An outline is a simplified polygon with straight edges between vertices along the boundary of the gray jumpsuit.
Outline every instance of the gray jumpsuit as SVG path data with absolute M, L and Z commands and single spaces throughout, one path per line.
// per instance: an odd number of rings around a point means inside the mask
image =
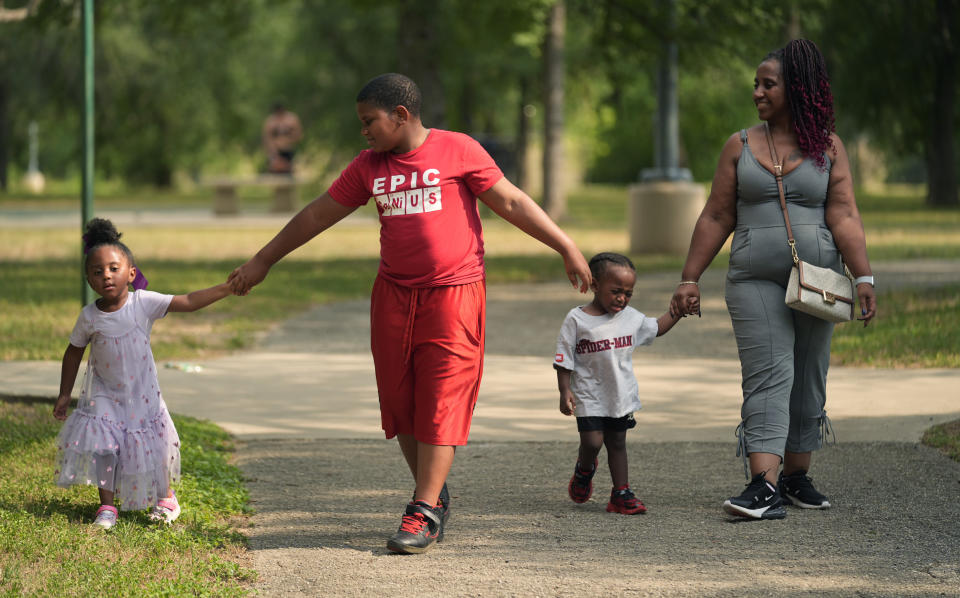
M 725 297 L 735 332 L 742 372 L 743 405 L 737 434 L 740 440 L 739 454 L 762 452 L 784 456 L 784 451 L 805 452 L 820 448 L 825 431 L 829 430 L 825 412 L 825 389 L 833 324 L 787 307 L 784 303 L 785 290 L 792 263 L 776 181 L 772 173 L 759 164 L 747 142 L 746 131 L 741 131 L 743 150 L 737 165 L 737 219 L 731 250 Z M 801 260 L 842 272 L 841 257 L 825 221 L 825 207 L 831 163 L 827 157 L 824 171 L 808 158 L 782 178 L 792 227 Z

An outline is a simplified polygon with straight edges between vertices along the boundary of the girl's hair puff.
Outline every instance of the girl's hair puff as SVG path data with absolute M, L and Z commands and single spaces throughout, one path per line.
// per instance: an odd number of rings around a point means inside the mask
M 136 264 L 131 250 L 125 244 L 120 241 L 122 234 L 116 228 L 111 221 L 101 218 L 93 218 L 87 223 L 83 236 L 84 254 L 85 252 L 84 267 L 86 268 L 90 253 L 95 249 L 105 245 L 115 246 L 121 250 L 125 254 L 131 265 Z
M 598 282 L 611 264 L 628 268 L 635 272 L 635 267 L 629 258 L 621 254 L 610 252 L 604 252 L 594 255 L 589 261 L 589 266 L 593 279 Z
M 764 60 L 774 59 L 779 62 L 787 100 L 801 152 L 806 157 L 813 159 L 819 168 L 825 168 L 824 152 L 834 146 L 830 136 L 835 130 L 833 99 L 824 57 L 814 42 L 804 39 L 794 39 L 782 48 L 769 54 Z

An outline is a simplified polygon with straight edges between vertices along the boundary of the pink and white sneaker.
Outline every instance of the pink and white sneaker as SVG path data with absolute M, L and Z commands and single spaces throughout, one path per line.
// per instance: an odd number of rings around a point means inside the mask
M 181 508 L 176 498 L 175 494 L 171 491 L 171 496 L 167 498 L 159 500 L 157 505 L 152 508 L 148 518 L 154 521 L 170 524 L 178 518 L 181 513 Z
M 97 511 L 93 525 L 101 528 L 105 530 L 112 528 L 117 523 L 118 511 L 114 506 L 108 505 L 101 505 Z

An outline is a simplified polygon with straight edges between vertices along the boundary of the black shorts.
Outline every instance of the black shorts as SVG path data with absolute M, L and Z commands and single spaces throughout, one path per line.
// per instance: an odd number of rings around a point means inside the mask
M 636 421 L 632 413 L 619 418 L 594 416 L 582 417 L 577 417 L 577 426 L 579 432 L 594 431 L 625 431 L 636 426 Z

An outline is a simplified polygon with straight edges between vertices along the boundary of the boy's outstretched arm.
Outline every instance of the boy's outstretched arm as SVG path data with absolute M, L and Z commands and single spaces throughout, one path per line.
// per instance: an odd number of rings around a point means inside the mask
M 281 231 L 246 263 L 233 271 L 228 278 L 234 293 L 240 295 L 246 295 L 252 287 L 260 283 L 274 264 L 289 253 L 307 242 L 354 211 L 356 207 L 343 205 L 333 199 L 326 191 L 305 207 L 290 220 Z
M 86 347 L 77 347 L 69 343 L 64 355 L 62 362 L 60 388 L 59 394 L 53 410 L 53 414 L 56 419 L 61 421 L 65 420 L 67 416 L 66 412 L 71 399 L 71 395 L 82 359 Z
M 209 305 L 233 293 L 230 285 L 226 282 L 206 289 L 194 291 L 184 295 L 175 295 L 169 304 L 167 312 L 193 312 Z
M 491 208 L 498 215 L 526 233 L 558 252 L 563 258 L 568 277 L 574 287 L 585 293 L 590 288 L 591 276 L 586 260 L 574 243 L 529 196 L 505 178 L 501 179 L 489 189 L 479 195 L 479 199 Z

